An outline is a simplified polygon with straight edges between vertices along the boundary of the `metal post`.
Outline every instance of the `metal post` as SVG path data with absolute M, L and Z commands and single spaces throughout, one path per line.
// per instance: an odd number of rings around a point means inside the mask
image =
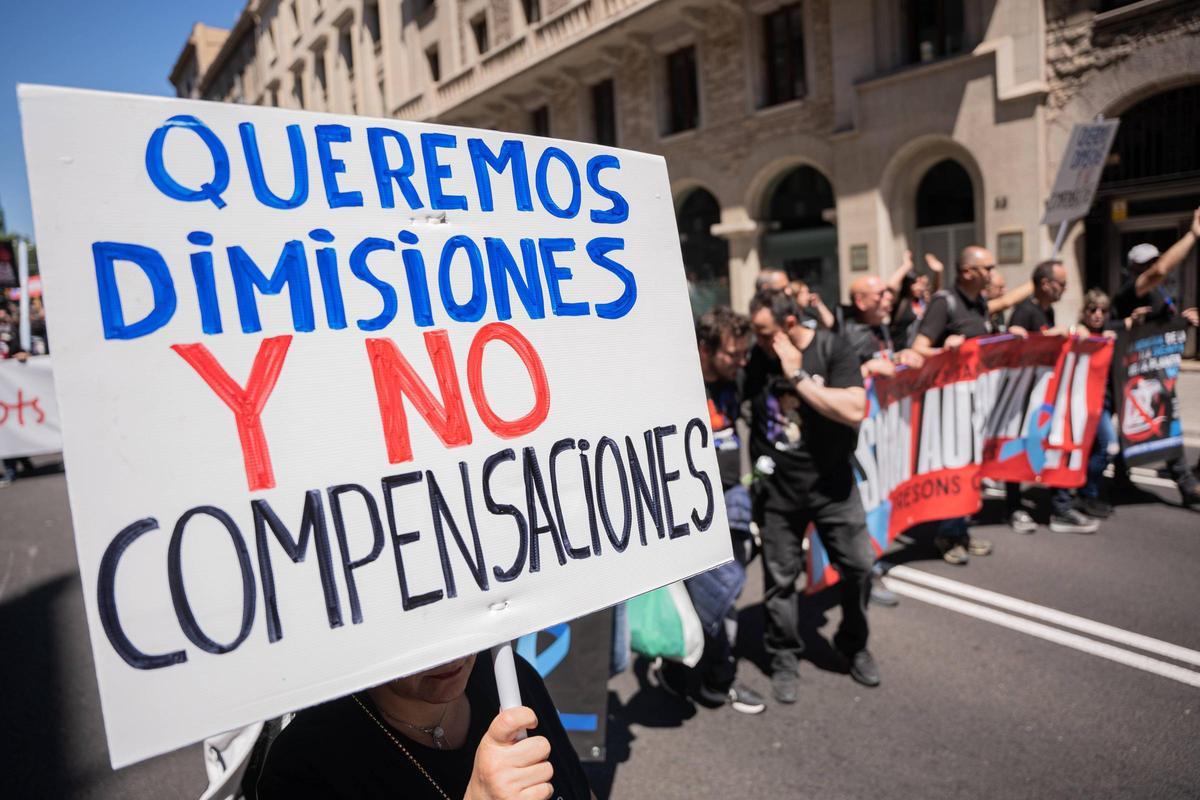
M 20 287 L 19 314 L 19 337 L 20 347 L 28 353 L 32 353 L 31 344 L 30 307 L 28 261 L 28 245 L 24 239 L 19 239 L 17 245 L 18 282 Z
M 1058 260 L 1059 256 L 1069 225 L 1069 221 L 1064 220 L 1059 227 L 1050 260 Z

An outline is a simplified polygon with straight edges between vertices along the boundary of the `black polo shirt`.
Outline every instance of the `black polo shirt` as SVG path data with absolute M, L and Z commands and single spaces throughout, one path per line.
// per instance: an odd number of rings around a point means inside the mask
M 950 335 L 959 335 L 969 338 L 985 335 L 990 332 L 987 316 L 987 303 L 980 295 L 971 300 L 957 285 L 953 289 L 938 291 L 931 300 L 918 329 L 918 334 L 927 336 L 934 347 L 941 347 Z
M 1053 307 L 1043 309 L 1031 296 L 1018 304 L 1014 309 L 1008 323 L 1009 327 L 1018 326 L 1030 333 L 1043 332 L 1055 326 L 1055 315 Z
M 893 352 L 893 344 L 890 332 L 886 325 L 871 326 L 848 317 L 839 326 L 838 332 L 846 341 L 854 352 L 861 364 L 876 358 L 890 358 Z

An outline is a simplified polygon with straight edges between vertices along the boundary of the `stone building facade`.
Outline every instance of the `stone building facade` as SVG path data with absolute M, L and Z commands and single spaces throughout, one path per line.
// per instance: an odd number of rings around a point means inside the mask
M 969 242 L 991 246 L 1012 285 L 1053 249 L 1054 232 L 1038 223 L 1072 125 L 1101 115 L 1122 117 L 1122 131 L 1091 217 L 1071 226 L 1063 253 L 1074 278 L 1062 316 L 1073 317 L 1085 287 L 1117 288 L 1122 248 L 1141 235 L 1157 242 L 1179 234 L 1188 209 L 1200 203 L 1200 101 L 1200 4 L 1176 0 L 445 0 L 251 0 L 213 54 L 212 29 L 196 26 L 170 77 L 180 96 L 428 121 L 592 141 L 664 155 L 672 179 L 684 257 L 698 308 L 721 300 L 745 308 L 760 266 L 781 265 L 831 298 L 842 295 L 857 274 L 893 272 L 906 249 L 937 254 L 945 261 Z M 1175 286 L 1187 306 L 1198 300 L 1194 267 Z

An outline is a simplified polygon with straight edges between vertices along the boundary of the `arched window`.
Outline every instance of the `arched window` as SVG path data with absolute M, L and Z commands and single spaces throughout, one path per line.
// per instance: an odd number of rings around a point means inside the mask
M 916 195 L 917 240 L 915 249 L 918 254 L 933 253 L 948 266 L 953 264 L 959 252 L 966 246 L 979 243 L 975 222 L 974 191 L 970 176 L 962 165 L 952 159 L 945 159 L 930 167 L 920 181 Z
M 767 202 L 764 217 L 767 228 L 763 238 L 760 260 L 763 267 L 781 267 L 794 279 L 803 280 L 830 305 L 836 303 L 839 295 L 837 251 L 836 206 L 832 185 L 820 171 L 810 166 L 801 166 L 786 174 L 776 185 Z
M 708 191 L 698 188 L 688 193 L 679 207 L 677 218 L 681 249 L 687 277 L 693 312 L 696 317 L 717 305 L 728 305 L 730 301 L 729 274 L 729 246 L 726 240 L 711 233 L 711 228 L 720 221 L 720 206 L 715 197 Z
M 910 64 L 925 63 L 965 51 L 964 32 L 964 0 L 905 0 L 902 6 L 905 33 L 904 50 L 905 62 Z

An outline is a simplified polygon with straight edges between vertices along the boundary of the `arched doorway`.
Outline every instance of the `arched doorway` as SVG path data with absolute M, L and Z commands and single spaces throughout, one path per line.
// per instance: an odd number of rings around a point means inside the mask
M 961 164 L 952 159 L 945 159 L 932 165 L 920 180 L 915 197 L 916 236 L 914 252 L 918 254 L 933 253 L 949 268 L 954 264 L 958 253 L 965 247 L 978 242 L 975 220 L 974 189 L 969 174 Z
M 769 194 L 763 218 L 768 230 L 762 236 L 761 265 L 783 268 L 792 279 L 803 280 L 831 306 L 839 301 L 840 293 L 837 251 L 836 207 L 833 189 L 827 178 L 817 169 L 806 165 L 794 169 L 783 177 Z
M 1112 294 L 1124 282 L 1126 253 L 1136 244 L 1149 242 L 1163 251 L 1188 231 L 1191 214 L 1200 204 L 1200 138 L 1195 134 L 1200 127 L 1200 84 L 1192 84 L 1157 94 L 1142 100 L 1120 114 L 1120 125 L 1085 230 L 1085 272 L 1088 285 L 1101 287 Z M 1176 269 L 1163 287 L 1181 309 L 1200 303 L 1200 283 L 1197 279 L 1197 254 L 1193 251 L 1187 263 Z M 1195 340 L 1189 342 L 1189 354 L 1195 354 Z
M 681 250 L 686 273 L 693 314 L 698 317 L 716 305 L 730 305 L 729 246 L 726 240 L 711 233 L 711 228 L 720 221 L 720 206 L 715 197 L 705 189 L 697 188 L 686 194 L 676 214 Z

